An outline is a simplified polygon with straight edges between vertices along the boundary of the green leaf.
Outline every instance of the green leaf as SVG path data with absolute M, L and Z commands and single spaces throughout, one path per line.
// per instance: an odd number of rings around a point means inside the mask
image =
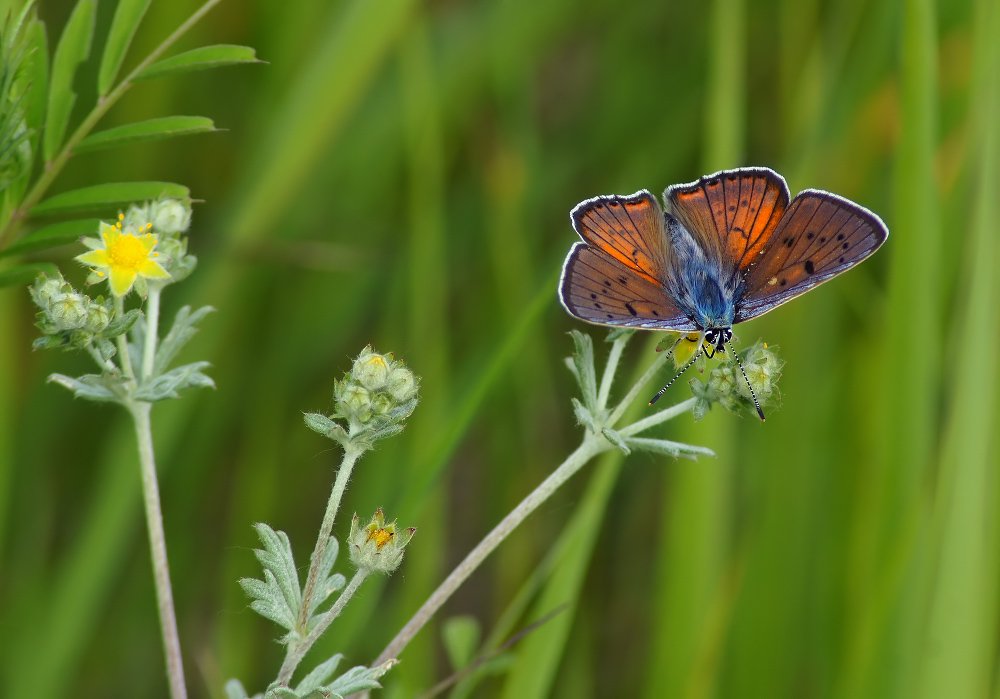
M 53 276 L 58 273 L 58 268 L 54 265 L 50 263 L 31 263 L 17 266 L 0 271 L 0 288 L 15 285 L 27 285 L 34 281 L 38 274 L 43 273 Z
M 177 312 L 173 325 L 158 347 L 155 358 L 153 371 L 158 374 L 166 371 L 170 363 L 183 346 L 195 335 L 198 329 L 197 324 L 204 317 L 216 309 L 209 306 L 205 306 L 192 313 L 190 306 L 184 306 Z
M 333 675 L 344 656 L 339 653 L 333 656 L 319 665 L 306 676 L 296 687 L 295 692 L 300 695 L 304 695 L 322 688 L 323 684 Z
M 179 136 L 216 131 L 214 124 L 210 118 L 198 116 L 170 116 L 132 123 L 94 133 L 83 140 L 74 149 L 74 153 L 84 153 L 138 142 L 158 140 Z
M 47 380 L 62 386 L 73 392 L 75 397 L 83 398 L 97 402 L 118 402 L 122 378 L 93 374 L 88 374 L 75 378 L 60 374 L 51 374 Z
M 624 439 L 625 444 L 632 449 L 666 456 L 695 458 L 697 456 L 715 456 L 715 452 L 707 448 L 663 439 L 634 437 Z
M 0 257 L 19 254 L 49 248 L 74 242 L 87 235 L 92 235 L 98 230 L 99 219 L 79 219 L 60 222 L 42 227 L 32 231 L 5 250 L 0 251 Z
M 615 447 L 621 451 L 624 455 L 628 455 L 632 451 L 618 432 L 608 427 L 603 427 L 601 431 L 604 437 Z
M 309 631 L 317 620 L 314 616 L 321 604 L 325 601 L 335 592 L 342 589 L 346 584 L 346 580 L 344 576 L 338 573 L 333 573 L 332 570 L 339 552 L 339 543 L 336 538 L 331 536 L 326 544 L 318 573 L 317 582 L 309 605 L 308 614 L 310 618 L 308 625 Z
M 57 194 L 41 202 L 30 211 L 32 215 L 40 215 L 61 214 L 79 211 L 109 210 L 138 201 L 156 199 L 162 197 L 185 199 L 190 198 L 190 190 L 186 187 L 175 183 L 147 181 L 142 182 L 108 183 L 86 187 Z
M 77 66 L 89 56 L 93 36 L 96 8 L 96 0 L 79 0 L 68 20 L 55 51 L 52 66 L 47 117 L 43 143 L 43 156 L 46 161 L 50 160 L 61 147 L 76 97 L 72 87 Z
M 295 629 L 301 602 L 301 592 L 298 579 L 298 574 L 289 540 L 284 532 L 274 530 L 266 523 L 257 523 L 255 527 L 264 549 L 255 549 L 255 554 L 264 569 L 263 579 L 244 578 L 239 581 L 244 590 L 252 599 L 251 606 L 253 610 L 291 632 Z
M 358 666 L 350 669 L 325 688 L 328 691 L 345 697 L 350 694 L 370 689 L 377 689 L 381 687 L 378 681 L 397 661 L 393 659 L 373 668 Z
M 574 354 L 572 359 L 575 366 L 575 376 L 579 384 L 584 405 L 592 412 L 595 410 L 597 401 L 597 389 L 594 362 L 593 343 L 591 337 L 573 329 L 570 333 L 575 346 Z
M 247 63 L 260 63 L 253 48 L 239 45 L 227 45 L 221 44 L 202 47 L 185 52 L 157 62 L 145 69 L 137 76 L 136 80 L 142 80 L 236 64 Z
M 139 25 L 150 3 L 150 0 L 119 0 L 107 39 L 98 77 L 98 95 L 103 96 L 109 92 Z
M 32 132 L 31 139 L 33 151 L 37 151 L 39 136 L 42 131 L 46 113 L 46 100 L 48 95 L 49 63 L 48 43 L 44 23 L 33 17 L 27 31 L 29 51 L 25 59 L 24 75 L 29 87 L 25 99 L 25 114 L 28 127 Z
M 202 372 L 211 365 L 207 361 L 200 361 L 176 367 L 165 373 L 153 377 L 143 382 L 136 390 L 134 396 L 140 400 L 152 402 L 168 399 L 178 398 L 180 391 L 189 388 L 215 388 L 214 381 Z

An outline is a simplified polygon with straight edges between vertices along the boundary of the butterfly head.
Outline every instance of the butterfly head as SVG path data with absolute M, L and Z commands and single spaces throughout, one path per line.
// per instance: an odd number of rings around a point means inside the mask
M 713 348 L 708 356 L 714 356 L 715 352 L 725 352 L 725 344 L 731 340 L 732 336 L 732 328 L 724 327 L 726 328 L 713 328 L 705 331 L 705 343 Z

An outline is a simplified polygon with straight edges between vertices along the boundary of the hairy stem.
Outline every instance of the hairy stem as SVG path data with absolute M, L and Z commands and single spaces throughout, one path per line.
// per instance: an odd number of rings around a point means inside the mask
M 287 686 L 296 669 L 311 648 L 339 615 L 368 575 L 368 571 L 359 569 L 339 596 L 332 607 L 322 615 L 319 622 L 303 641 L 290 644 L 284 661 L 278 674 L 277 682 L 281 685 Z
M 186 699 L 187 695 L 174 605 L 171 586 L 153 447 L 150 414 L 151 404 L 143 402 L 133 402 L 127 405 L 133 417 L 138 442 L 145 509 L 158 606 L 171 699 Z
M 148 295 L 145 312 L 146 320 L 145 336 L 141 372 L 141 377 L 144 381 L 152 376 L 158 341 L 158 325 L 159 321 L 161 288 L 157 282 L 152 282 L 148 288 Z
M 322 561 L 343 494 L 345 490 L 355 463 L 364 450 L 351 446 L 347 446 L 330 495 L 324 516 L 311 559 L 311 563 L 303 593 L 298 622 L 299 631 L 304 633 L 308 622 L 312 596 L 314 595 Z
M 526 497 L 491 531 L 469 553 L 437 588 L 381 653 L 373 665 L 379 665 L 398 656 L 412 639 L 461 585 L 504 540 L 533 512 L 585 464 L 596 455 L 610 448 L 606 441 L 588 433 L 579 447 L 534 490 Z
M 649 367 L 640 378 L 632 387 L 629 392 L 615 408 L 607 420 L 607 425 L 612 426 L 619 420 L 626 409 L 635 399 L 639 393 L 645 389 L 647 384 L 650 380 L 673 355 L 669 352 L 663 352 L 658 355 Z
M 126 335 L 122 334 L 116 338 L 116 343 L 118 351 L 120 365 L 125 376 L 130 379 L 133 386 L 135 385 L 136 375 L 133 368 Z M 115 296 L 113 301 L 115 316 L 119 318 L 124 314 L 124 303 L 123 298 Z
M 602 378 L 597 401 L 597 405 L 602 409 L 606 406 L 610 391 L 620 358 L 625 346 L 628 341 L 628 337 L 624 337 L 616 340 L 612 345 Z
M 157 60 L 221 0 L 208 0 L 160 44 L 113 89 L 107 95 L 99 97 L 96 105 L 67 140 L 57 155 L 50 161 L 46 163 L 38 180 L 29 191 L 21 203 L 12 213 L 0 233 L 0 250 L 4 249 L 13 241 L 15 234 L 32 207 L 39 202 L 73 154 L 73 149 L 88 135 L 107 112 L 130 88 L 139 74 Z
M 693 397 L 672 406 L 659 411 L 628 426 L 619 430 L 620 434 L 626 437 L 638 434 L 650 428 L 660 424 L 691 410 L 696 403 L 697 399 Z

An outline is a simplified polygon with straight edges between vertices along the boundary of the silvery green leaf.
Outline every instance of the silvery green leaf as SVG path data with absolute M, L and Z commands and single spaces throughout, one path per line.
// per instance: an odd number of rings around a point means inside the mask
M 575 346 L 573 358 L 575 369 L 574 373 L 580 387 L 583 401 L 586 406 L 592 409 L 596 404 L 597 391 L 593 349 L 593 343 L 590 336 L 575 330 L 570 332 Z
M 346 583 L 344 576 L 340 574 L 332 573 L 332 569 L 336 560 L 339 550 L 339 544 L 336 538 L 330 537 L 324 552 L 315 589 L 310 603 L 309 614 L 311 618 L 321 604 L 333 593 L 343 588 Z
M 391 659 L 381 665 L 371 668 L 359 666 L 350 669 L 324 689 L 342 697 L 352 693 L 370 689 L 376 689 L 381 687 L 378 681 L 392 667 L 396 664 L 397 660 Z
M 614 446 L 620 450 L 623 454 L 628 455 L 631 451 L 631 450 L 626 442 L 618 432 L 608 427 L 603 427 L 601 431 L 604 437 Z
M 713 451 L 705 447 L 695 446 L 663 439 L 631 437 L 624 440 L 627 445 L 635 450 L 648 452 L 676 457 L 694 458 L 698 456 L 716 456 Z
M 236 679 L 231 679 L 225 683 L 225 690 L 227 699 L 250 699 L 245 689 L 240 681 Z
M 178 397 L 181 390 L 193 387 L 202 387 L 215 388 L 214 381 L 202 372 L 211 363 L 202 361 L 177 367 L 163 374 L 155 375 L 141 384 L 136 390 L 134 395 L 137 399 L 151 402 Z
M 240 585 L 252 600 L 250 605 L 253 610 L 291 632 L 295 629 L 301 603 L 301 594 L 297 572 L 289 540 L 284 532 L 274 530 L 265 523 L 256 523 L 255 528 L 263 545 L 263 549 L 255 549 L 255 555 L 263 567 L 263 579 L 245 578 L 240 581 Z
M 102 333 L 102 337 L 109 339 L 114 339 L 129 332 L 143 316 L 142 311 L 138 309 L 131 309 L 118 317 L 113 316 L 113 320 L 109 324 Z
M 60 374 L 51 374 L 48 380 L 64 387 L 73 392 L 74 396 L 98 402 L 118 402 L 121 379 L 117 377 L 89 374 L 74 378 Z
M 295 690 L 298 694 L 304 694 L 321 689 L 324 684 L 335 672 L 340 662 L 344 656 L 338 653 L 319 665 L 306 676 L 297 686 Z
M 628 342 L 635 333 L 635 330 L 630 328 L 616 328 L 609 332 L 605 341 L 611 343 L 618 341 Z
M 594 425 L 592 413 L 577 398 L 573 397 L 571 401 L 576 419 L 579 424 L 590 431 L 594 431 Z
M 116 355 L 117 350 L 114 344 L 111 340 L 101 337 L 95 339 L 94 344 L 100 356 L 105 360 L 110 360 Z
M 278 687 L 269 688 L 264 695 L 264 699 L 308 699 L 302 696 L 297 692 L 287 687 L 280 686 Z
M 204 317 L 216 309 L 206 305 L 193 312 L 190 306 L 184 306 L 177 313 L 173 324 L 169 332 L 163 338 L 158 347 L 154 363 L 154 373 L 161 373 L 166 369 L 179 351 L 194 335 L 198 329 L 196 325 Z

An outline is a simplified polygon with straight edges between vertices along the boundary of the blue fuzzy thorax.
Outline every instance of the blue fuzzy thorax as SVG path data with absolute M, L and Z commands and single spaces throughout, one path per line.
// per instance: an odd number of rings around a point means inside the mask
M 689 232 L 674 218 L 668 214 L 666 218 L 668 236 L 670 240 L 672 272 L 666 282 L 668 290 L 680 308 L 702 329 L 727 328 L 732 327 L 735 311 L 735 300 L 738 277 L 735 269 L 723 269 L 723 263 L 704 251 Z

